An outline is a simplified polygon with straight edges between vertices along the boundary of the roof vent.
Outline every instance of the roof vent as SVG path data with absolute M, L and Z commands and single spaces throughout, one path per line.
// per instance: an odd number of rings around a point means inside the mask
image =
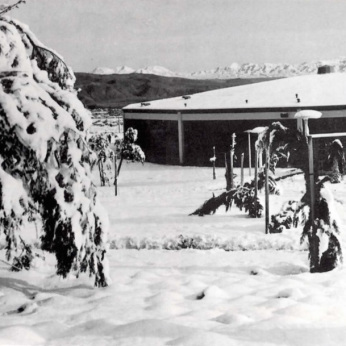
M 317 73 L 320 74 L 324 74 L 333 73 L 334 71 L 334 67 L 329 65 L 321 65 L 323 66 L 319 66 L 318 69 Z

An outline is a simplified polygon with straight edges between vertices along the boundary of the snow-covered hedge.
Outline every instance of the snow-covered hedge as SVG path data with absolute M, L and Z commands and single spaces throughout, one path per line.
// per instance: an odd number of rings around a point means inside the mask
M 197 249 L 202 250 L 221 249 L 227 251 L 244 251 L 267 250 L 305 250 L 307 249 L 306 245 L 301 245 L 299 241 L 299 237 L 297 232 L 292 231 L 289 236 L 275 235 L 253 235 L 247 237 L 241 236 L 237 236 L 224 238 L 220 238 L 211 236 L 183 236 L 154 238 L 142 237 L 144 238 L 132 237 L 117 237 L 110 240 L 110 249 L 124 249 L 147 250 L 159 250 L 157 249 L 172 250 Z

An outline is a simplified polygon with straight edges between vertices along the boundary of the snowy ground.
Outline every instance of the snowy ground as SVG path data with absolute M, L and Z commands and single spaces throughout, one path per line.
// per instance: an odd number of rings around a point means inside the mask
M 48 255 L 45 262 L 38 258 L 31 272 L 11 273 L 3 263 L 0 270 L 0 345 L 115 345 L 124 346 L 191 345 L 195 346 L 226 345 L 344 345 L 346 336 L 346 270 L 342 267 L 329 273 L 309 274 L 307 253 L 299 243 L 300 230 L 291 230 L 282 234 L 264 235 L 264 219 L 251 219 L 236 209 L 226 214 L 223 209 L 213 216 L 187 216 L 214 193 L 219 194 L 225 183 L 223 169 L 217 169 L 217 180 L 212 180 L 211 168 L 174 167 L 146 164 L 124 164 L 119 180 L 119 195 L 114 197 L 114 187 L 99 187 L 99 194 L 109 213 L 111 222 L 109 258 L 113 285 L 104 289 L 94 289 L 89 277 L 61 279 L 54 275 L 54 259 Z M 304 190 L 302 175 L 282 182 L 282 195 L 271 197 L 271 212 L 277 212 L 284 201 L 300 198 Z M 341 230 L 345 230 L 346 218 L 343 208 L 346 186 L 345 182 L 332 186 L 340 219 Z M 178 247 L 180 236 L 195 238 L 201 249 L 169 250 Z

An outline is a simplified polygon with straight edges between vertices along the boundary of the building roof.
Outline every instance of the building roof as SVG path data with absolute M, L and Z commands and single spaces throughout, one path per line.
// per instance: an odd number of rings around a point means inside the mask
M 194 113 L 220 110 L 237 111 L 245 110 L 252 111 L 266 109 L 285 109 L 310 108 L 317 109 L 327 107 L 335 107 L 346 108 L 346 73 L 332 73 L 328 74 L 321 74 L 300 76 L 281 79 L 221 89 L 194 94 L 142 103 L 132 104 L 122 108 L 126 112 L 156 112 L 160 111 L 169 112 Z

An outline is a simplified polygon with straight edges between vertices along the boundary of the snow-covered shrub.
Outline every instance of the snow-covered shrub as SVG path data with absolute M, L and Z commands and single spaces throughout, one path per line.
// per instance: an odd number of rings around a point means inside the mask
M 270 169 L 268 172 L 268 178 L 269 194 L 278 195 L 280 195 L 281 191 L 279 186 L 278 185 L 274 175 Z M 258 175 L 258 190 L 260 191 L 264 189 L 265 185 L 265 174 L 262 170 Z
M 269 225 L 269 233 L 280 233 L 286 229 L 296 228 L 300 225 L 304 225 L 308 220 L 309 208 L 306 204 L 296 201 L 288 201 L 282 206 L 281 211 L 277 214 L 271 216 L 271 221 Z
M 310 272 L 322 272 L 334 269 L 342 260 L 342 253 L 341 244 L 338 238 L 339 230 L 337 219 L 333 213 L 333 198 L 326 187 L 324 183 L 331 179 L 327 177 L 315 183 L 314 190 L 315 200 L 311 201 L 310 181 L 307 138 L 299 132 L 285 127 L 280 123 L 276 122 L 264 130 L 261 134 L 256 144 L 258 148 L 262 148 L 273 154 L 274 153 L 284 151 L 290 159 L 292 165 L 303 171 L 305 180 L 306 192 L 302 198 L 297 209 L 302 214 L 294 213 L 287 213 L 284 215 L 277 215 L 272 218 L 272 223 L 270 226 L 271 232 L 279 231 L 294 222 L 302 221 L 303 227 L 302 241 L 307 240 L 308 244 L 310 264 Z M 315 212 L 312 220 L 311 210 L 309 210 L 309 214 L 306 218 L 307 211 L 313 203 Z M 298 217 L 298 221 L 293 219 L 291 215 Z
M 204 235 L 186 234 L 167 236 L 149 238 L 145 237 L 141 238 L 137 236 L 116 237 L 110 240 L 110 249 L 146 250 L 166 250 L 170 251 L 195 249 L 196 250 L 205 250 L 218 249 L 228 251 L 243 251 L 266 250 L 286 250 L 307 251 L 306 244 L 300 245 L 298 232 L 293 231 L 292 233 L 284 235 L 267 235 L 263 233 L 252 234 L 248 236 L 231 234 L 225 237 L 215 237 L 212 235 Z
M 341 242 L 339 238 L 340 232 L 338 224 L 338 218 L 335 211 L 334 200 L 331 193 L 324 184 L 324 180 L 317 184 L 315 203 L 315 216 L 314 220 L 308 219 L 303 230 L 301 241 L 307 240 L 309 245 L 310 271 L 313 272 L 322 272 L 329 271 L 333 269 L 343 261 Z
M 121 158 L 129 161 L 136 162 L 142 162 L 142 164 L 145 160 L 145 155 L 140 146 L 134 143 L 137 141 L 138 136 L 138 132 L 137 130 L 130 127 L 131 128 L 128 128 L 124 135 L 124 140 L 121 142 L 120 147 Z
M 216 210 L 222 205 L 226 206 L 226 211 L 230 210 L 234 203 L 242 212 L 244 210 L 249 216 L 254 218 L 258 218 L 262 216 L 263 207 L 258 197 L 255 196 L 255 190 L 253 182 L 250 184 L 245 182 L 244 186 L 239 186 L 223 193 L 216 197 L 213 193 L 213 197 L 203 203 L 204 204 L 189 215 L 195 215 L 202 216 L 206 215 L 215 214 Z
M 330 144 L 328 152 L 327 165 L 330 171 L 329 177 L 330 176 L 331 183 L 340 183 L 341 181 L 342 176 L 344 173 L 344 167 L 345 163 L 344 150 L 343 146 L 340 140 L 336 139 Z
M 241 211 L 243 210 L 248 213 L 250 217 L 257 218 L 262 217 L 263 207 L 259 199 L 255 195 L 255 190 L 253 184 L 245 183 L 244 186 L 238 186 L 229 202 L 230 208 L 233 202 Z
M 23 218 L 35 205 L 42 219 L 42 249 L 55 253 L 57 260 L 57 273 L 65 277 L 71 272 L 77 274 L 87 271 L 95 277 L 95 286 L 106 286 L 109 282 L 105 254 L 106 250 L 107 218 L 96 196 L 96 190 L 91 178 L 88 156 L 90 152 L 85 140 L 85 131 L 91 124 L 90 114 L 78 99 L 73 88 L 75 78 L 72 71 L 58 54 L 44 47 L 27 27 L 19 22 L 6 17 L 0 17 L 0 120 L 0 228 L 6 235 L 8 257 L 18 249 L 18 234 Z M 16 194 L 11 193 L 15 185 Z
M 93 163 L 92 168 L 97 164 L 100 174 L 101 186 L 110 185 L 114 176 L 113 168 L 114 166 L 115 155 L 114 151 L 110 147 L 110 138 L 106 134 L 102 133 L 93 136 L 89 138 L 88 143 L 94 152 L 93 151 L 93 156 L 95 159 Z

